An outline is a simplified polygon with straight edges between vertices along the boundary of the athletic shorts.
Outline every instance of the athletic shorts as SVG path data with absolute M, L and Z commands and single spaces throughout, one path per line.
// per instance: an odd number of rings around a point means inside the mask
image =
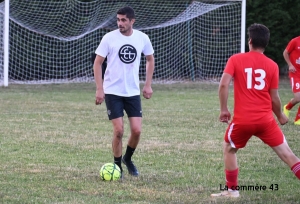
M 130 97 L 126 97 L 109 94 L 105 94 L 105 101 L 107 109 L 107 112 L 109 120 L 115 119 L 124 116 L 124 109 L 128 117 L 142 117 L 142 112 L 140 95 L 138 95 Z
M 271 147 L 274 147 L 280 145 L 284 142 L 285 142 L 285 137 L 283 133 L 278 125 L 275 120 L 272 121 L 267 123 L 255 124 L 238 124 L 230 123 L 230 124 L 227 129 L 224 138 L 225 142 L 230 143 L 232 148 L 241 148 L 245 147 L 249 139 L 253 136 L 260 138 L 263 142 Z
M 290 77 L 290 83 L 292 88 L 292 92 L 295 93 L 300 92 L 300 78 L 298 77 Z

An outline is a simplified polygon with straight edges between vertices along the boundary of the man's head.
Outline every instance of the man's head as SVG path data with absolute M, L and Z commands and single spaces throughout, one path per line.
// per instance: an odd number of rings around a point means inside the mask
M 249 40 L 248 42 L 251 49 L 251 47 L 254 49 L 262 49 L 264 50 L 268 44 L 270 37 L 270 32 L 268 28 L 264 25 L 255 23 L 256 24 L 252 24 L 249 28 L 248 26 L 248 32 Z
M 130 35 L 132 30 L 133 25 L 135 21 L 135 13 L 133 9 L 131 7 L 127 6 L 122 8 L 117 11 L 117 21 L 118 27 L 121 33 L 122 33 L 125 35 Z
M 125 7 L 124 7 L 118 10 L 117 13 L 117 14 L 124 15 L 130 20 L 135 19 L 135 13 L 133 9 L 134 8 L 132 8 L 128 6 L 127 6 Z

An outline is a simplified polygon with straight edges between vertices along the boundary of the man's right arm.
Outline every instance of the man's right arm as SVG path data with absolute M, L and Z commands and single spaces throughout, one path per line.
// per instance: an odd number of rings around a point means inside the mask
M 231 118 L 231 115 L 229 111 L 228 110 L 227 104 L 229 91 L 229 87 L 232 77 L 231 75 L 227 73 L 223 73 L 222 77 L 219 84 L 219 91 L 218 89 L 219 94 L 220 110 L 220 114 L 219 118 L 220 122 L 223 122 L 228 123 Z
M 104 57 L 97 55 L 95 59 L 93 68 L 94 70 L 94 78 L 96 85 L 96 102 L 95 100 L 96 105 L 101 104 L 103 102 L 104 98 L 103 84 L 102 73 L 102 65 L 105 59 Z
M 291 64 L 289 57 L 289 52 L 285 49 L 283 53 L 283 56 L 287 64 L 290 66 Z
M 290 60 L 289 53 L 287 49 L 285 49 L 283 53 L 283 56 L 287 64 L 288 64 L 289 72 L 295 72 L 296 70 L 294 66 L 292 64 Z

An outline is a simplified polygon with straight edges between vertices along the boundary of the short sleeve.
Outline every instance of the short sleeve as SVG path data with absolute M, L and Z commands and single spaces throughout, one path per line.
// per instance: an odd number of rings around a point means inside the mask
M 106 34 L 102 39 L 100 43 L 95 52 L 95 54 L 99 55 L 105 58 L 108 54 L 109 50 L 108 43 L 108 41 Z
M 296 44 L 294 39 L 292 39 L 288 44 L 286 48 L 287 52 L 290 53 L 294 50 L 294 48 L 295 44 Z
M 231 75 L 232 76 L 234 76 L 234 62 L 233 57 L 230 57 L 227 62 L 224 70 L 224 73 L 227 73 Z
M 154 50 L 152 46 L 152 44 L 148 36 L 145 34 L 144 38 L 145 44 L 143 51 L 142 51 L 145 56 L 154 54 Z

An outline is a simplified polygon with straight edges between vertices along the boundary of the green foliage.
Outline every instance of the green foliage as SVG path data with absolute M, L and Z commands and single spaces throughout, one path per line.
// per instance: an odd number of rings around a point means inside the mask
M 271 58 L 278 63 L 281 68 L 281 74 L 285 73 L 284 67 L 286 63 L 285 62 L 282 54 L 288 42 L 294 37 L 300 35 L 300 18 L 298 17 L 300 8 L 300 1 L 286 0 L 247 0 L 246 19 L 246 27 L 247 27 L 254 23 L 261 23 L 267 26 L 270 30 L 271 35 L 270 42 L 266 50 L 265 54 Z

